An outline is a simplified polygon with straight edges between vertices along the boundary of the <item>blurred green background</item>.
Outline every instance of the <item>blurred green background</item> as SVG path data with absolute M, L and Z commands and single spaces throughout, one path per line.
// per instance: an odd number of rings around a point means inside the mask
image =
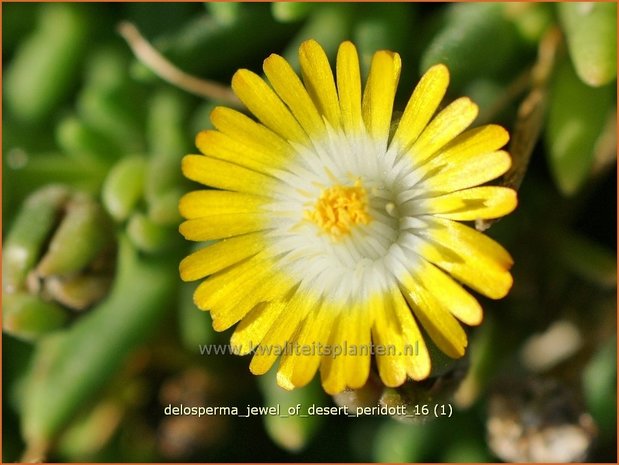
M 411 462 L 562 461 L 616 462 L 616 3 L 319 4 L 161 3 L 44 4 L 3 2 L 2 6 L 3 110 L 2 132 L 3 318 L 3 461 L 280 461 Z M 297 46 L 308 37 L 319 41 L 333 60 L 340 41 L 350 39 L 358 46 L 364 73 L 375 50 L 387 48 L 401 53 L 403 65 L 396 108 L 401 110 L 421 73 L 434 63 L 445 62 L 451 70 L 450 99 L 466 94 L 480 105 L 479 124 L 496 121 L 510 130 L 514 169 L 498 182 L 519 188 L 519 209 L 487 230 L 513 253 L 515 285 L 508 298 L 498 302 L 483 300 L 485 323 L 470 331 L 471 346 L 466 359 L 455 363 L 437 358 L 431 379 L 387 390 L 373 377 L 364 389 L 329 398 L 316 383 L 288 394 L 276 387 L 272 374 L 257 379 L 248 372 L 248 357 L 200 356 L 199 344 L 227 343 L 230 333 L 213 333 L 209 315 L 196 310 L 191 300 L 194 284 L 181 284 L 176 266 L 190 248 L 178 234 L 177 198 L 192 187 L 180 174 L 180 157 L 195 150 L 193 140 L 197 131 L 210 127 L 209 112 L 218 102 L 189 94 L 161 80 L 135 57 L 116 29 L 120 21 L 130 21 L 169 61 L 195 76 L 227 84 L 235 70 L 242 67 L 260 72 L 262 60 L 275 51 L 297 65 Z M 422 416 L 408 424 L 388 417 L 253 418 L 165 416 L 165 405 L 229 406 L 292 405 L 335 405 L 451 405 L 452 418 Z

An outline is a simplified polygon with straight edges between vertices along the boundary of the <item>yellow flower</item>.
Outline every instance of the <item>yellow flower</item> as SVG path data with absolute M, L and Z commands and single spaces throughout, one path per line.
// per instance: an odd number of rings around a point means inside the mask
M 259 122 L 229 108 L 217 107 L 210 116 L 215 129 L 199 132 L 196 143 L 203 155 L 187 155 L 181 164 L 185 177 L 216 189 L 190 192 L 180 201 L 180 211 L 186 219 L 179 231 L 192 241 L 219 241 L 186 257 L 179 266 L 183 281 L 209 277 L 198 286 L 193 299 L 199 308 L 211 311 L 214 328 L 220 332 L 239 322 L 230 341 L 240 355 L 255 352 L 249 368 L 255 374 L 265 374 L 281 354 L 277 382 L 287 390 L 307 384 L 320 368 L 323 387 L 329 394 L 360 387 L 367 381 L 374 352 L 380 377 L 386 386 L 399 386 L 409 378 L 420 381 L 430 374 L 431 362 L 421 330 L 447 355 L 454 358 L 464 355 L 468 338 L 460 323 L 477 326 L 483 318 L 479 303 L 461 284 L 493 299 L 505 297 L 512 284 L 510 255 L 496 242 L 458 221 L 497 218 L 511 212 L 517 204 L 515 192 L 509 188 L 481 185 L 505 173 L 511 162 L 508 153 L 499 149 L 508 142 L 508 133 L 496 124 L 466 130 L 476 117 L 479 108 L 467 98 L 459 98 L 434 115 L 446 91 L 450 74 L 444 65 L 434 66 L 422 77 L 392 132 L 392 109 L 402 64 L 398 53 L 379 51 L 374 55 L 365 88 L 361 84 L 358 55 L 353 43 L 343 42 L 338 50 L 335 78 L 323 49 L 312 39 L 299 47 L 302 81 L 283 58 L 273 54 L 264 61 L 264 71 L 270 85 L 253 72 L 241 68 L 231 80 L 234 92 Z

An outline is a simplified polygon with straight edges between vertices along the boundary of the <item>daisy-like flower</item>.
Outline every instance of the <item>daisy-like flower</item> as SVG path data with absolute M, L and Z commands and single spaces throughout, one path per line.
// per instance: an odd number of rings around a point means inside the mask
M 335 77 L 324 50 L 313 39 L 300 45 L 301 79 L 281 56 L 272 55 L 265 60 L 263 69 L 270 85 L 252 71 L 241 69 L 232 78 L 232 89 L 258 122 L 230 108 L 218 107 L 210 114 L 215 130 L 202 131 L 196 138 L 202 155 L 186 155 L 181 166 L 186 177 L 212 188 L 188 193 L 180 201 L 180 210 L 185 219 L 179 230 L 188 240 L 217 242 L 186 257 L 179 266 L 183 281 L 205 278 L 193 296 L 198 307 L 211 312 L 214 328 L 220 332 L 238 323 L 230 341 L 239 354 L 254 352 L 249 368 L 255 375 L 267 372 L 281 354 L 277 375 L 278 385 L 288 389 L 305 385 L 320 371 L 323 387 L 329 394 L 363 386 L 368 377 L 374 352 L 379 375 L 386 386 L 399 386 L 409 378 L 417 381 L 428 377 L 432 366 L 424 336 L 428 336 L 442 352 L 455 359 L 464 355 L 468 338 L 461 324 L 479 325 L 483 312 L 477 300 L 463 288 L 463 284 L 492 299 L 504 297 L 512 285 L 510 256 L 498 243 L 458 221 L 496 218 L 511 212 L 517 204 L 515 192 L 509 188 L 481 185 L 505 173 L 510 166 L 510 155 L 501 149 L 509 139 L 506 130 L 493 124 L 468 130 L 479 108 L 467 98 L 460 98 L 436 113 L 448 86 L 449 74 L 445 65 L 434 66 L 422 77 L 394 128 L 392 111 L 401 68 L 399 54 L 380 50 L 373 57 L 367 81 L 362 89 L 358 55 L 353 43 L 343 42 L 338 50 Z

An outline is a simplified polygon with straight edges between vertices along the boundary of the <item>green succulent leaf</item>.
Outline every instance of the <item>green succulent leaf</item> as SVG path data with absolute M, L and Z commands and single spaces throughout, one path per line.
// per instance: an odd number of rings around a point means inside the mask
M 559 16 L 567 38 L 568 49 L 578 75 L 582 81 L 591 86 L 599 87 L 609 83 L 615 79 L 617 74 L 617 2 L 562 2 L 556 5 L 559 10 Z

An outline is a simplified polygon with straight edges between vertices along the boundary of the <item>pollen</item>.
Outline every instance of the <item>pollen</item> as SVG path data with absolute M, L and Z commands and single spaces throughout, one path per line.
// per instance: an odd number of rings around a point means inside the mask
M 305 217 L 313 222 L 317 225 L 325 232 L 329 234 L 336 240 L 348 235 L 353 227 L 360 224 L 370 224 L 371 218 L 368 212 L 368 202 L 366 190 L 362 185 L 360 180 L 357 180 L 353 186 L 348 186 L 336 185 L 323 190 L 313 209 L 305 211 Z

